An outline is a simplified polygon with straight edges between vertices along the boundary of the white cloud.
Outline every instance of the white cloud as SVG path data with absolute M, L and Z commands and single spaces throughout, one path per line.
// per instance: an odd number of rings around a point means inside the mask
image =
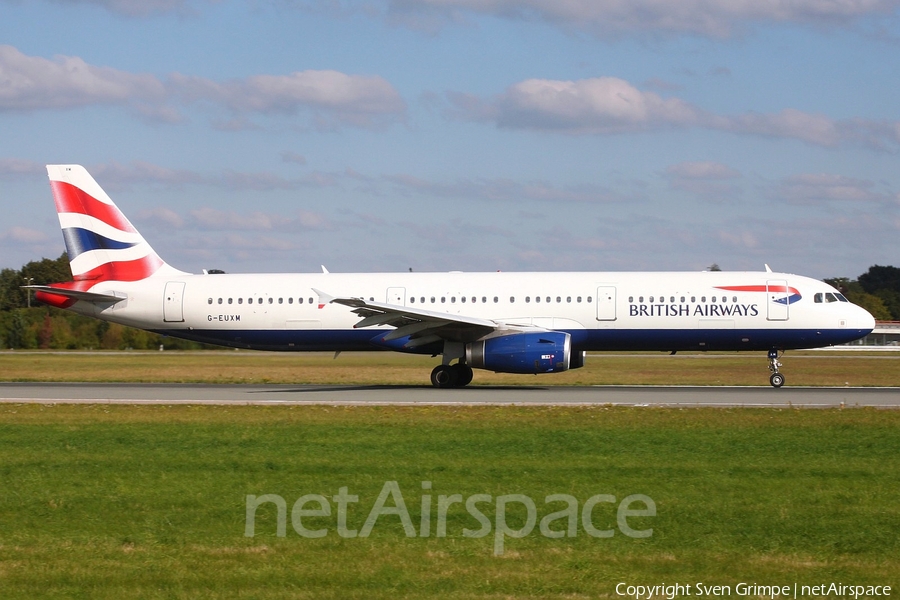
M 626 81 L 611 76 L 571 81 L 532 79 L 513 84 L 503 93 L 488 99 L 451 91 L 445 95 L 452 108 L 447 111 L 448 117 L 481 122 L 491 122 L 502 128 L 539 130 L 576 135 L 597 135 L 654 131 L 677 128 L 698 128 L 784 139 L 795 139 L 809 144 L 831 148 L 846 145 L 863 145 L 880 151 L 895 151 L 900 149 L 900 121 L 877 121 L 862 119 L 839 120 L 794 109 L 786 109 L 774 114 L 747 113 L 735 116 L 713 114 L 678 98 L 665 98 L 655 93 L 642 91 Z
M 142 211 L 137 215 L 141 221 L 151 225 L 160 226 L 164 228 L 170 228 L 179 229 L 183 227 L 185 223 L 183 218 L 174 211 L 165 207 L 160 206 L 152 209 Z
M 540 21 L 569 30 L 586 31 L 598 36 L 615 36 L 630 33 L 656 32 L 698 35 L 717 38 L 728 37 L 750 25 L 757 23 L 793 23 L 817 26 L 847 26 L 862 18 L 894 13 L 899 5 L 896 0 L 683 0 L 675 2 L 662 0 L 389 0 L 384 14 L 395 23 L 431 30 L 443 23 L 466 21 L 466 15 L 484 15 L 507 19 Z M 372 11 L 373 4 L 368 2 L 360 10 Z
M 684 162 L 668 166 L 664 175 L 672 189 L 686 192 L 708 201 L 723 202 L 741 197 L 741 190 L 733 181 L 741 178 L 741 173 L 724 164 L 710 161 Z
M 0 178 L 4 179 L 23 178 L 29 178 L 46 175 L 46 171 L 44 165 L 34 161 L 24 159 L 10 158 L 0 158 Z
M 112 68 L 90 65 L 79 57 L 59 56 L 49 59 L 24 55 L 12 46 L 0 45 L 0 111 L 27 111 L 72 108 L 95 105 L 119 105 L 128 107 L 141 117 L 169 123 L 184 119 L 173 103 L 196 104 L 228 111 L 230 118 L 216 121 L 221 129 L 245 129 L 257 126 L 248 119 L 248 115 L 293 115 L 304 112 L 310 113 L 314 126 L 324 129 L 345 125 L 364 127 L 380 127 L 402 119 L 407 105 L 390 83 L 378 76 L 352 75 L 331 70 L 294 72 L 288 75 L 259 75 L 223 82 L 175 73 L 164 79 L 147 74 L 134 74 Z
M 0 239 L 24 244 L 39 244 L 47 241 L 49 237 L 43 232 L 25 227 L 15 226 L 0 234 Z
M 808 205 L 834 201 L 844 203 L 880 203 L 891 204 L 895 196 L 891 194 L 878 192 L 874 182 L 834 174 L 820 173 L 818 174 L 801 174 L 785 178 L 773 191 L 771 195 L 779 200 L 794 204 Z
M 93 5 L 101 7 L 113 13 L 129 17 L 144 17 L 174 12 L 179 13 L 188 13 L 193 12 L 191 0 L 54 0 L 54 3 L 76 5 Z
M 492 118 L 500 127 L 554 130 L 575 133 L 620 133 L 676 125 L 681 126 L 693 124 L 700 120 L 702 112 L 680 99 L 665 99 L 654 93 L 641 91 L 622 79 L 609 77 L 572 81 L 530 79 L 515 84 L 485 106 L 477 107 L 473 104 L 468 105 L 479 110 L 469 113 L 476 119 Z M 466 110 L 466 106 L 457 104 L 459 109 Z
M 78 57 L 58 56 L 51 60 L 40 57 L 26 56 L 12 46 L 0 45 L 0 110 L 28 110 L 69 108 L 99 104 L 162 103 L 166 94 L 165 86 L 152 75 L 137 75 L 106 67 L 93 66 Z
M 666 172 L 669 176 L 681 179 L 704 180 L 715 180 L 734 179 L 740 177 L 740 173 L 724 164 L 710 161 L 700 162 L 684 162 L 667 167 Z
M 597 203 L 634 202 L 642 199 L 632 194 L 626 194 L 601 186 L 590 184 L 559 186 L 543 181 L 518 182 L 510 179 L 462 179 L 449 183 L 432 181 L 406 174 L 387 175 L 383 179 L 393 185 L 395 190 L 406 195 L 423 194 L 438 198 L 455 198 L 496 202 L 520 203 L 524 201 L 548 203 Z
M 173 74 L 170 79 L 173 90 L 188 102 L 208 102 L 225 107 L 238 114 L 254 113 L 267 114 L 294 114 L 301 110 L 311 110 L 327 126 L 330 121 L 366 127 L 390 122 L 405 112 L 406 106 L 399 94 L 386 80 L 378 76 L 351 75 L 331 70 L 318 71 L 309 70 L 286 75 L 258 75 L 222 83 L 204 78 Z

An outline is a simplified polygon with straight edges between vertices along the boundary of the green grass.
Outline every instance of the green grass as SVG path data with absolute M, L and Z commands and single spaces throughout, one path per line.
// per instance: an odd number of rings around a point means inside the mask
M 179 382 L 232 383 L 275 383 L 428 385 L 430 370 L 440 361 L 435 358 L 387 352 L 343 353 L 336 360 L 331 353 L 277 353 L 221 351 L 187 352 L 122 352 L 100 353 L 78 352 L 47 353 L 14 351 L 0 353 L 0 381 Z M 726 354 L 680 353 L 674 356 L 658 353 L 595 354 L 590 353 L 584 367 L 558 374 L 535 376 L 500 374 L 477 370 L 472 385 L 732 385 L 768 385 L 767 360 L 764 353 L 730 353 Z M 789 386 L 900 386 L 900 353 L 789 352 L 781 361 Z
M 478 408 L 62 406 L 4 405 L 0 411 L 0 598 L 566 598 L 615 597 L 615 583 L 702 582 L 728 584 L 751 580 L 762 584 L 842 582 L 900 584 L 900 502 L 896 480 L 900 467 L 900 411 L 844 410 L 840 411 L 486 407 Z M 307 527 L 328 527 L 327 537 L 308 540 L 288 528 L 286 537 L 276 537 L 274 505 L 259 507 L 254 538 L 244 537 L 246 495 L 279 494 L 290 505 L 303 494 L 335 495 L 343 485 L 361 501 L 350 509 L 349 526 L 359 530 L 385 481 L 398 481 L 414 524 L 418 526 L 422 481 L 431 481 L 434 504 L 439 494 L 524 494 L 536 500 L 539 519 L 562 505 L 544 506 L 546 494 L 572 494 L 580 503 L 596 494 L 646 494 L 656 502 L 657 516 L 630 519 L 635 528 L 654 528 L 650 538 L 592 538 L 580 526 L 575 538 L 549 539 L 535 531 L 523 539 L 507 539 L 503 556 L 493 556 L 493 537 L 465 538 L 460 531 L 479 525 L 459 504 L 448 515 L 448 537 L 406 537 L 397 516 L 382 516 L 368 538 L 343 539 L 336 534 L 335 516 L 304 519 Z M 615 527 L 614 505 L 598 505 L 593 518 L 598 528 Z M 524 511 L 510 508 L 510 525 L 521 526 Z

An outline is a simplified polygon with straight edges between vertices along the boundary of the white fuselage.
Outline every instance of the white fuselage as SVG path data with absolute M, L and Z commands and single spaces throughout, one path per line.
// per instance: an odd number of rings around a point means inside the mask
M 287 351 L 384 349 L 371 340 L 391 327 L 354 328 L 361 318 L 345 305 L 321 303 L 317 289 L 333 297 L 351 297 L 398 306 L 483 319 L 502 324 L 562 331 L 571 334 L 573 348 L 580 350 L 744 350 L 760 350 L 819 347 L 851 341 L 871 331 L 875 323 L 868 312 L 846 301 L 834 288 L 820 281 L 791 274 L 764 272 L 616 272 L 496 273 L 247 274 L 156 276 L 133 282 L 104 281 L 90 291 L 127 298 L 119 303 L 108 305 L 77 301 L 70 309 L 103 319 L 179 337 L 228 346 Z M 407 351 L 434 352 L 428 347 Z

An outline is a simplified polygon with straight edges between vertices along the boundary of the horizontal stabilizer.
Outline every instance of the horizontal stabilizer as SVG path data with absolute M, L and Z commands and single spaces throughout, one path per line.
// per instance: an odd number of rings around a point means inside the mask
M 39 285 L 30 285 L 28 286 L 20 286 L 24 289 L 33 290 L 71 298 L 78 300 L 90 302 L 113 303 L 117 303 L 126 299 L 125 297 L 120 297 L 112 295 L 49 286 Z

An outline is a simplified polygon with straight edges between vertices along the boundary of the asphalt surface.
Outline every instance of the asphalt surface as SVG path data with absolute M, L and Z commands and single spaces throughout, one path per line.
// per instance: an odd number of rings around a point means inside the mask
M 438 389 L 422 386 L 362 386 L 151 384 L 40 383 L 0 383 L 0 403 L 155 404 L 280 405 L 330 404 L 335 405 L 596 405 L 705 407 L 802 407 L 809 408 L 856 407 L 900 408 L 900 388 L 820 388 L 786 387 L 778 389 L 767 387 L 621 387 L 617 386 L 569 387 L 517 386 L 513 387 L 475 386 L 459 389 Z

